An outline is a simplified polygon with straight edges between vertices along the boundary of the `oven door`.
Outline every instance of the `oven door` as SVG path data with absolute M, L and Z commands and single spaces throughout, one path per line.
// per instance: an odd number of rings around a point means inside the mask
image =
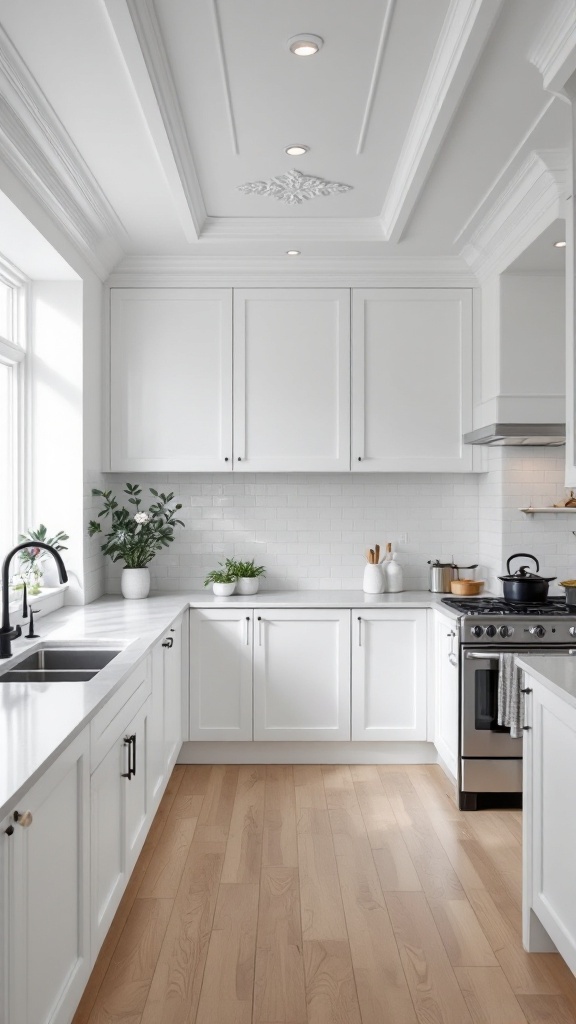
M 461 717 L 461 755 L 465 758 L 473 757 L 488 758 L 522 758 L 522 738 L 512 739 L 508 728 L 497 725 L 498 702 L 499 650 L 463 650 L 462 654 Z M 561 653 L 557 646 L 553 653 Z M 543 652 L 543 647 L 538 647 L 538 653 Z

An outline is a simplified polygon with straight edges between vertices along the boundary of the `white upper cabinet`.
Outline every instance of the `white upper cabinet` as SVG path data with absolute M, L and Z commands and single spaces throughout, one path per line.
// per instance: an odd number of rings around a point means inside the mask
M 110 467 L 112 471 L 206 471 L 229 470 L 232 464 L 232 293 L 230 289 L 152 288 L 121 288 L 111 290 L 111 414 Z
M 472 448 L 462 444 L 462 434 L 472 428 L 472 295 L 469 289 L 356 289 L 353 294 L 352 339 L 352 439 L 351 462 L 353 471 L 469 472 L 472 468 Z
M 234 470 L 239 471 L 332 471 L 349 470 L 350 294 L 348 289 L 312 289 L 260 289 L 236 290 L 234 294 Z

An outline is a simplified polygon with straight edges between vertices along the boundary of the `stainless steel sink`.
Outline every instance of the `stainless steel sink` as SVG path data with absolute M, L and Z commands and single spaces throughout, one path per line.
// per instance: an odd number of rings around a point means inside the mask
M 78 682 L 89 681 L 98 674 L 98 670 L 65 669 L 53 670 L 34 669 L 24 670 L 20 670 L 17 668 L 8 671 L 0 675 L 0 684 L 9 682 L 30 683 L 67 682 Z
M 0 683 L 19 682 L 23 683 L 72 682 L 82 682 L 91 680 L 120 653 L 122 649 L 105 647 L 43 646 L 5 671 L 0 673 Z
M 98 671 L 104 667 L 119 654 L 121 650 L 105 648 L 45 647 L 37 650 L 18 663 L 11 671 L 42 670 L 56 671 L 85 669 Z

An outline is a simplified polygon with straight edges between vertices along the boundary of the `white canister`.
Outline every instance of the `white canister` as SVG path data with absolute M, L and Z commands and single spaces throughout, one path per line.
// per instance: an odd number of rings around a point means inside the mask
M 121 592 L 125 599 L 143 599 L 148 596 L 150 589 L 150 571 L 147 567 L 139 568 L 125 568 L 122 570 L 121 583 Z
M 404 587 L 403 572 L 402 568 L 396 560 L 396 554 L 393 554 L 391 560 L 386 560 L 383 566 L 385 581 L 385 588 L 387 593 L 397 593 L 403 591 Z
M 384 579 L 380 565 L 374 564 L 366 564 L 364 571 L 363 584 L 363 592 L 371 594 L 378 594 L 384 592 Z

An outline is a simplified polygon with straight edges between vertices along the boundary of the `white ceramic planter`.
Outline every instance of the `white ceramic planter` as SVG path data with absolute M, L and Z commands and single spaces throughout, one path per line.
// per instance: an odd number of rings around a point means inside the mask
M 236 586 L 236 582 L 228 583 L 218 583 L 215 582 L 212 584 L 214 596 L 231 596 L 235 591 Z
M 364 568 L 363 587 L 363 592 L 370 594 L 378 594 L 384 592 L 384 579 L 380 565 L 368 564 Z
M 259 577 L 240 577 L 236 583 L 236 592 L 237 594 L 246 596 L 256 594 L 259 588 Z
M 124 568 L 122 572 L 121 581 L 121 592 L 125 599 L 143 599 L 148 596 L 150 589 L 150 572 L 148 568 Z

